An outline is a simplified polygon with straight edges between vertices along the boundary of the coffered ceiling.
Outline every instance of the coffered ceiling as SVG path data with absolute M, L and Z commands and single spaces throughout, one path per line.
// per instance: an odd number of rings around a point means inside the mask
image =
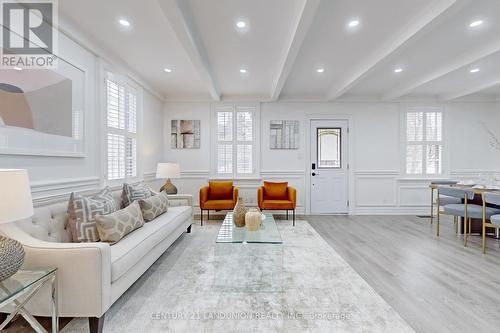
M 347 99 L 392 100 L 419 98 L 448 101 L 462 98 L 495 99 L 500 97 L 500 0 L 188 0 L 65 0 L 59 2 L 62 16 L 125 63 L 145 82 L 168 100 L 297 100 L 330 101 Z M 130 26 L 119 24 L 120 19 L 128 21 Z

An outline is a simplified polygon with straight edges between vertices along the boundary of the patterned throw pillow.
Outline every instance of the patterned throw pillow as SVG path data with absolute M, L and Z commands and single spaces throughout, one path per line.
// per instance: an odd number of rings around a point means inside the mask
M 147 199 L 141 199 L 138 201 L 141 209 L 144 220 L 147 222 L 151 221 L 168 210 L 168 199 L 166 191 L 162 191 L 159 195 L 153 196 Z
M 153 194 L 150 188 L 146 185 L 142 183 L 130 184 L 124 183 L 122 193 L 122 205 L 124 208 L 134 201 L 142 199 L 146 199 L 152 196 Z
M 144 220 L 138 202 L 134 202 L 125 208 L 108 215 L 100 215 L 96 216 L 96 225 L 101 241 L 112 243 L 116 243 L 126 235 L 139 228 L 144 225 Z
M 107 187 L 100 192 L 92 196 L 83 196 L 76 193 L 72 193 L 69 200 L 68 209 L 68 213 L 69 217 L 68 221 L 72 234 L 72 238 L 73 242 L 94 242 L 99 241 L 99 235 L 96 228 L 95 221 L 96 215 L 103 215 L 112 213 L 117 210 L 116 203 L 108 187 Z

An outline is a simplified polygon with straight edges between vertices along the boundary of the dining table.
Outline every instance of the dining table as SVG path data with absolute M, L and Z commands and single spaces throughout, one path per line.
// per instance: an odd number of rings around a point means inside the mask
M 476 185 L 469 185 L 457 183 L 458 184 L 450 184 L 446 185 L 440 184 L 434 184 L 432 183 L 428 186 L 431 190 L 431 200 L 433 200 L 434 195 L 434 191 L 440 188 L 444 187 L 448 187 L 464 189 L 468 189 L 474 193 L 474 197 L 472 200 L 468 200 L 468 204 L 483 205 L 482 194 L 486 192 L 500 193 L 499 189 L 490 186 Z M 471 233 L 474 233 L 482 235 L 482 219 L 471 219 Z M 487 227 L 486 230 L 487 235 L 493 234 L 497 238 L 500 236 L 496 234 L 497 229 Z M 463 217 L 460 218 L 459 227 L 460 233 L 464 233 L 464 222 Z M 487 206 L 491 206 L 495 207 L 497 206 L 488 204 Z

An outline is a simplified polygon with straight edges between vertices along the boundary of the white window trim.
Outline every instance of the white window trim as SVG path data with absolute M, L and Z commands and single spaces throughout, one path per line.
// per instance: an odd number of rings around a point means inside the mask
M 99 79 L 100 84 L 98 88 L 100 92 L 100 116 L 101 124 L 100 128 L 101 156 L 101 176 L 103 186 L 117 187 L 122 185 L 125 182 L 137 182 L 143 180 L 142 149 L 143 127 L 143 91 L 142 87 L 129 77 L 125 75 L 119 70 L 101 60 L 100 64 Z M 136 164 L 137 172 L 137 176 L 132 178 L 127 178 L 112 180 L 108 180 L 107 175 L 108 170 L 107 147 L 107 139 L 108 133 L 114 133 L 114 129 L 109 129 L 107 125 L 107 86 L 106 81 L 108 72 L 111 73 L 116 80 L 121 83 L 129 86 L 137 91 L 136 130 L 135 139 L 136 137 L 136 149 L 137 159 Z
M 261 140 L 260 138 L 261 134 L 261 108 L 260 103 L 211 103 L 211 110 L 210 125 L 211 130 L 210 139 L 211 137 L 210 148 L 210 179 L 242 179 L 260 179 Z M 226 107 L 228 106 L 233 108 L 233 143 L 236 142 L 235 109 L 237 107 L 254 107 L 255 111 L 253 117 L 253 142 L 252 155 L 254 172 L 251 174 L 236 174 L 236 161 L 235 144 L 233 147 L 233 174 L 219 174 L 217 170 L 217 147 L 218 143 L 217 130 L 217 107 Z
M 434 103 L 417 104 L 411 103 L 400 103 L 400 124 L 399 128 L 400 144 L 400 175 L 399 179 L 420 179 L 424 180 L 441 179 L 449 178 L 450 171 L 449 160 L 450 162 L 449 151 L 448 110 L 448 105 L 444 104 Z M 440 108 L 442 113 L 442 139 L 441 143 L 442 147 L 442 170 L 441 174 L 406 174 L 406 155 L 407 145 L 406 118 L 408 110 L 415 107 L 429 107 Z M 423 165 L 424 169 L 425 171 L 425 165 Z

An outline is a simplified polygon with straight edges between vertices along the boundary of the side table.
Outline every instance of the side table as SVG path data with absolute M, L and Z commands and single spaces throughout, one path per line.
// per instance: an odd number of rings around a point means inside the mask
M 25 306 L 34 295 L 46 284 L 51 283 L 52 324 L 52 333 L 56 333 L 59 331 L 58 326 L 58 312 L 57 281 L 57 268 L 51 268 L 51 269 L 36 271 L 21 270 L 9 278 L 0 282 L 0 310 L 6 306 L 11 305 L 13 309 L 2 324 L 0 322 L 0 331 L 4 329 L 9 322 L 18 314 L 22 315 L 35 331 L 39 333 L 48 333 L 45 329 L 28 311 Z

